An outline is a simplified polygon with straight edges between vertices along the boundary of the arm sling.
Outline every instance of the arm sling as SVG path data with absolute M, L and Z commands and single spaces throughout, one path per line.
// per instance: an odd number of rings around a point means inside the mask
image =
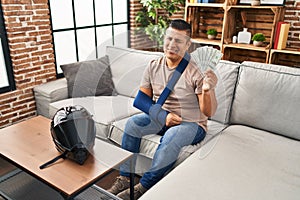
M 177 82 L 190 61 L 190 55 L 186 52 L 184 56 L 177 67 L 176 68 L 170 80 L 167 84 L 157 101 L 156 103 L 147 95 L 141 91 L 139 89 L 139 91 L 134 101 L 133 106 L 137 108 L 150 116 L 150 119 L 154 121 L 159 125 L 161 126 L 161 128 L 165 125 L 168 112 L 163 109 L 162 110 L 162 106 L 165 102 Z

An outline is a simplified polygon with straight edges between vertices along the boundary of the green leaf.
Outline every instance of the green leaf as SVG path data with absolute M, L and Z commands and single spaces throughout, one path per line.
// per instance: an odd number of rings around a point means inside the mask
M 170 17 L 177 11 L 181 9 L 180 5 L 181 6 L 184 6 L 185 0 L 140 0 L 140 1 L 143 6 L 143 11 L 139 12 L 135 20 L 139 23 L 140 23 L 142 27 L 145 27 L 144 32 L 151 40 L 157 43 L 158 47 L 161 47 L 163 44 L 163 42 L 165 31 L 167 27 L 170 22 Z M 166 10 L 167 15 L 163 14 L 162 16 L 158 15 L 157 10 L 159 9 Z M 154 21 L 157 20 L 156 22 Z

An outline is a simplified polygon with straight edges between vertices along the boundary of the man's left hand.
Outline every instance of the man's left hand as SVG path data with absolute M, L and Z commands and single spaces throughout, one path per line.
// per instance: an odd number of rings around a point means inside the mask
M 182 122 L 182 118 L 174 113 L 168 113 L 167 117 L 166 118 L 166 126 L 170 127 L 173 126 L 178 125 Z

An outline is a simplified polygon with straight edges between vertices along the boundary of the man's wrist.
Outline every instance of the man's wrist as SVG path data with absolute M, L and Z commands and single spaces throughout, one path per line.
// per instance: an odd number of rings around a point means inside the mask
M 215 87 L 207 89 L 203 89 L 202 87 L 202 93 L 209 93 L 213 91 L 215 91 Z

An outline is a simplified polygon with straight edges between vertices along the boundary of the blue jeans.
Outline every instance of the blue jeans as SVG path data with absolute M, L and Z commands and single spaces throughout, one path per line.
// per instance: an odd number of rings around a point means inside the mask
M 206 134 L 205 130 L 200 126 L 196 123 L 192 122 L 183 122 L 179 125 L 170 127 L 164 127 L 162 128 L 154 122 L 150 120 L 149 116 L 143 113 L 136 115 L 132 116 L 127 122 L 122 140 L 122 148 L 134 153 L 138 153 L 140 148 L 141 138 L 146 135 L 153 134 L 158 134 L 162 135 L 159 145 L 154 155 L 150 169 L 145 173 L 140 180 L 141 185 L 147 189 L 148 189 L 158 182 L 164 175 L 168 171 L 172 168 L 176 161 L 182 147 L 193 144 L 196 144 L 203 140 Z M 125 162 L 120 168 L 120 175 L 129 177 L 130 173 L 130 162 Z

